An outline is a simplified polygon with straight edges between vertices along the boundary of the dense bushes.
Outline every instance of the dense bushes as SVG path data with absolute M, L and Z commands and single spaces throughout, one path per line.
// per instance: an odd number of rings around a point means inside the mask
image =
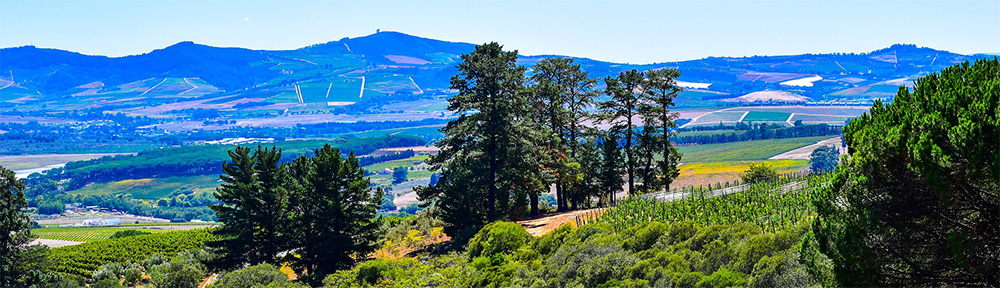
M 723 287 L 734 286 L 757 287 L 800 287 L 820 284 L 799 261 L 803 239 L 808 229 L 808 224 L 800 224 L 775 233 L 762 233 L 761 227 L 751 224 L 701 226 L 686 222 L 668 224 L 653 222 L 618 232 L 606 224 L 592 224 L 576 228 L 566 225 L 540 238 L 532 238 L 518 224 L 496 221 L 474 235 L 465 254 L 454 253 L 418 260 L 414 258 L 395 260 L 374 260 L 362 263 L 352 270 L 341 271 L 328 277 L 324 282 L 329 287 L 385 287 L 390 286 L 413 287 Z

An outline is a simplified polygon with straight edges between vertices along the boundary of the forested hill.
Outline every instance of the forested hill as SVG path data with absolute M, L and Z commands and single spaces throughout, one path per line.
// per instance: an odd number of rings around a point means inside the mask
M 357 101 L 360 88 L 364 97 L 395 97 L 400 92 L 428 97 L 449 93 L 448 82 L 460 55 L 472 51 L 474 44 L 441 41 L 394 32 L 382 32 L 362 37 L 347 38 L 293 50 L 273 51 L 214 47 L 188 42 L 183 42 L 144 54 L 121 57 L 91 56 L 63 50 L 39 48 L 30 46 L 0 49 L 0 88 L 0 101 L 23 105 L 30 104 L 47 104 L 48 109 L 66 105 L 65 97 L 73 96 L 75 104 L 96 104 L 111 100 L 147 98 L 134 104 L 177 101 L 198 96 L 228 96 L 227 100 L 264 101 L 271 103 L 304 102 Z M 650 64 L 620 64 L 581 58 L 574 58 L 594 77 L 604 77 L 631 69 L 679 68 L 683 73 L 679 79 L 691 92 L 700 93 L 697 100 L 718 101 L 764 90 L 779 90 L 807 96 L 815 100 L 839 99 L 846 100 L 891 97 L 899 85 L 910 85 L 911 79 L 959 62 L 978 58 L 912 45 L 894 45 L 887 48 L 860 54 L 811 54 L 784 56 L 714 57 L 696 60 Z M 546 57 L 563 57 L 555 55 L 520 56 L 518 64 L 531 65 Z

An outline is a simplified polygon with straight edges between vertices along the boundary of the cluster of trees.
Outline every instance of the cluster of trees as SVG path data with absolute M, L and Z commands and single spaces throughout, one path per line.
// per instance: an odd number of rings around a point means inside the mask
M 592 206 L 596 198 L 601 205 L 609 205 L 622 186 L 621 174 L 627 173 L 627 193 L 667 189 L 678 172 L 676 165 L 681 156 L 668 138 L 674 136 L 676 113 L 671 111 L 674 97 L 681 91 L 674 80 L 681 74 L 675 69 L 666 69 L 644 72 L 633 70 L 602 80 L 608 89 L 598 90 L 599 80 L 591 77 L 569 58 L 545 58 L 534 65 L 530 74 L 524 66 L 517 65 L 517 51 L 504 51 L 497 42 L 477 46 L 474 51 L 462 56 L 458 74 L 451 79 L 451 88 L 459 92 L 449 100 L 449 109 L 460 116 L 442 128 L 444 136 L 437 144 L 442 150 L 427 161 L 441 176 L 437 184 L 416 189 L 421 200 L 433 203 L 439 207 L 450 235 L 461 237 L 459 231 L 473 232 L 491 221 L 516 218 L 525 214 L 538 215 L 539 196 L 555 186 L 558 210 Z M 606 132 L 597 131 L 593 122 L 607 123 L 611 128 Z M 598 103 L 598 95 L 607 94 L 610 100 Z
M 257 148 L 239 147 L 229 153 L 232 162 L 223 163 L 222 187 L 218 188 L 215 197 L 223 204 L 211 206 L 222 226 L 213 232 L 223 239 L 209 244 L 219 256 L 211 265 L 218 267 L 231 268 L 267 263 L 277 264 L 287 262 L 300 274 L 308 281 L 315 282 L 322 280 L 325 275 L 352 265 L 356 259 L 374 251 L 377 238 L 378 219 L 374 218 L 382 200 L 383 190 L 373 191 L 370 181 L 353 153 L 344 158 L 339 150 L 325 144 L 321 149 L 315 150 L 313 157 L 300 156 L 291 161 L 282 162 L 282 152 L 274 148 Z
M 798 125 L 791 127 L 785 127 L 775 124 L 776 125 L 745 123 L 742 122 L 734 126 L 721 126 L 738 131 L 746 131 L 742 133 L 723 133 L 708 135 L 685 135 L 681 134 L 670 139 L 677 144 L 707 144 L 761 140 L 806 137 L 834 135 L 838 135 L 842 134 L 841 128 L 825 124 L 809 125 Z

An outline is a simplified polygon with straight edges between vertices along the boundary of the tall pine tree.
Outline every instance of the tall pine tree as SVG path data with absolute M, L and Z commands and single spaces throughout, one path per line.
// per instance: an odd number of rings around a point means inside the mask
M 444 136 L 437 144 L 442 150 L 427 161 L 436 169 L 444 171 L 436 189 L 424 189 L 421 200 L 436 200 L 446 204 L 458 199 L 439 199 L 451 197 L 459 197 L 465 199 L 459 205 L 479 205 L 475 202 L 485 202 L 486 219 L 444 219 L 450 226 L 457 227 L 467 225 L 481 226 L 490 221 L 508 218 L 512 211 L 510 207 L 520 199 L 511 199 L 511 195 L 523 192 L 536 182 L 526 181 L 525 167 L 533 167 L 534 163 L 523 163 L 535 159 L 529 155 L 536 154 L 530 149 L 539 146 L 534 143 L 536 124 L 529 118 L 530 106 L 524 85 L 526 68 L 517 65 L 517 51 L 502 51 L 502 46 L 494 42 L 477 46 L 474 51 L 460 57 L 464 60 L 458 66 L 459 73 L 451 79 L 451 88 L 457 90 L 458 94 L 449 99 L 449 109 L 460 116 L 450 122 L 442 130 Z M 446 215 L 466 209 L 449 204 L 440 206 Z M 449 189 L 463 189 L 462 195 Z M 456 213 L 456 217 L 463 217 L 462 213 Z M 485 200 L 476 196 L 484 194 Z
M 644 92 L 644 74 L 634 69 L 629 71 L 622 72 L 616 77 L 606 77 L 604 81 L 607 87 L 605 93 L 612 98 L 599 104 L 603 112 L 602 119 L 610 124 L 609 133 L 617 134 L 624 136 L 625 141 L 623 149 L 626 155 L 625 164 L 628 182 L 628 194 L 634 194 L 636 167 L 638 163 L 636 149 L 636 141 L 637 117 L 641 115 L 639 110 Z
M 379 223 L 375 217 L 384 193 L 381 189 L 373 191 L 369 180 L 360 166 L 357 158 L 352 152 L 345 160 L 339 151 L 328 144 L 315 151 L 315 158 L 299 157 L 287 166 L 296 181 L 290 199 L 291 220 L 289 224 L 290 233 L 294 236 L 291 242 L 299 257 L 285 257 L 292 263 L 292 267 L 299 273 L 308 272 L 309 282 L 319 283 L 325 276 L 339 269 L 349 268 L 356 260 L 374 251 Z
M 676 135 L 676 121 L 679 115 L 671 110 L 675 105 L 674 100 L 682 90 L 675 81 L 680 75 L 680 71 L 672 68 L 646 71 L 646 91 L 643 111 L 644 129 L 653 135 L 656 140 L 651 142 L 658 147 L 654 148 L 661 157 L 656 164 L 656 178 L 650 190 L 664 189 L 669 191 L 670 185 L 679 174 L 678 164 L 682 156 L 670 138 Z

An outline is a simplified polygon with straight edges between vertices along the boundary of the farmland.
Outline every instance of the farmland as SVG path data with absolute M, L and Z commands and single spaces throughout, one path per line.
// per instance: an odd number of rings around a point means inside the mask
M 791 125 L 786 120 L 793 122 L 800 120 L 807 124 L 818 124 L 843 125 L 846 120 L 859 116 L 868 111 L 868 107 L 847 106 L 759 106 L 757 107 L 741 107 L 721 109 L 693 118 L 692 122 L 684 125 L 684 127 L 725 124 L 730 124 L 738 122 L 742 119 L 743 122 L 768 123 L 776 123 L 784 125 Z
M 156 254 L 163 254 L 168 257 L 177 254 L 178 252 L 202 249 L 207 241 L 214 240 L 218 237 L 211 235 L 209 228 L 184 231 L 176 231 L 97 241 L 77 245 L 55 248 L 50 250 L 50 256 L 55 262 L 55 271 L 88 277 L 101 265 L 108 263 L 115 263 L 124 264 L 130 261 L 135 262 L 141 261 Z
M 96 183 L 71 192 L 74 194 L 89 195 L 109 195 L 130 194 L 136 199 L 154 200 L 165 197 L 168 197 L 175 193 L 187 191 L 193 191 L 201 189 L 218 187 L 219 179 L 217 175 L 203 175 L 201 176 L 186 176 L 155 178 L 131 179 L 110 182 Z
M 833 138 L 828 136 L 809 137 L 764 140 L 749 142 L 738 142 L 683 146 L 678 148 L 683 155 L 682 162 L 686 163 L 693 162 L 743 161 L 750 160 L 764 160 L 787 151 L 804 146 L 813 144 L 822 140 Z
M 32 229 L 31 233 L 39 238 L 84 242 L 89 242 L 107 239 L 116 232 L 126 230 L 136 230 L 151 233 L 159 233 L 168 232 L 171 230 L 159 229 L 142 229 L 114 227 L 51 227 L 49 228 Z
M 775 169 L 780 173 L 787 173 L 800 172 L 808 169 L 809 165 L 808 160 L 764 160 L 760 161 L 733 161 L 703 162 L 685 163 L 677 167 L 680 171 L 677 179 L 672 183 L 672 187 L 676 188 L 690 186 L 701 186 L 714 185 L 722 183 L 734 183 L 740 180 L 739 174 L 747 170 L 750 164 L 757 163 L 766 163 Z

